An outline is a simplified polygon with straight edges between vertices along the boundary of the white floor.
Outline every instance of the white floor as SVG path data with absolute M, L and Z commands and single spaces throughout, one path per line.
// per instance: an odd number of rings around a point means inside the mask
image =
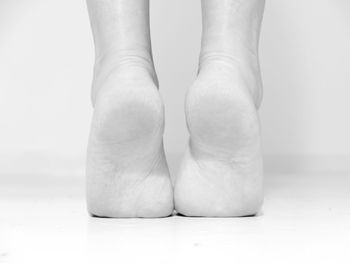
M 2 176 L 0 180 L 0 262 L 105 262 L 161 262 L 329 262 L 350 262 L 350 174 L 322 173 L 308 174 L 284 174 L 266 175 L 266 196 L 263 214 L 256 217 L 236 218 L 190 218 L 175 216 L 162 219 L 109 219 L 91 218 L 86 213 L 84 199 L 84 178 L 77 176 L 43 176 L 20 175 Z

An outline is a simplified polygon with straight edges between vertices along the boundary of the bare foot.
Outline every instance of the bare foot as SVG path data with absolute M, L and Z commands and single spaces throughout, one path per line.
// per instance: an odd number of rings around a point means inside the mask
M 260 133 L 258 117 L 254 100 L 248 87 L 250 85 L 244 79 L 239 68 L 224 62 L 213 62 L 203 68 L 194 84 L 189 90 L 186 101 L 186 115 L 190 138 L 188 150 L 183 160 L 175 185 L 175 208 L 177 212 L 190 216 L 236 216 L 255 215 L 259 210 L 263 201 L 262 170 L 262 158 L 260 144 Z
M 149 27 L 149 1 L 107 0 L 87 0 L 92 29 L 94 38 L 96 55 L 92 97 L 94 112 L 91 128 L 87 158 L 87 198 L 88 210 L 92 215 L 107 217 L 164 217 L 173 213 L 173 192 L 163 147 L 164 113 L 163 104 L 158 91 L 158 83 L 153 63 Z
M 263 201 L 263 175 L 262 158 L 260 142 L 260 126 L 257 112 L 262 98 L 262 87 L 258 57 L 258 44 L 260 29 L 264 6 L 264 0 L 202 0 L 202 8 L 203 26 L 201 52 L 198 77 L 188 92 L 186 100 L 186 116 L 190 138 L 187 152 L 183 159 L 179 173 L 176 179 L 174 192 L 175 208 L 177 212 L 190 216 L 241 216 L 254 215 L 259 211 Z
M 153 77 L 147 70 L 137 64 L 134 58 L 130 58 L 128 64 L 132 65 L 119 67 L 110 71 L 97 87 L 98 89 L 95 93 L 95 104 L 88 149 L 87 166 L 87 194 L 88 210 L 92 215 L 107 217 L 160 217 L 169 216 L 173 211 L 173 192 L 163 148 L 164 113 L 163 106 L 158 90 Z

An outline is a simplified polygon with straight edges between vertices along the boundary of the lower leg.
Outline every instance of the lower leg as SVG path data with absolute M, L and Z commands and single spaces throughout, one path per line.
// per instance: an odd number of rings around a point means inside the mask
M 261 22 L 263 13 L 264 1 L 258 0 L 202 0 L 203 18 L 203 32 L 198 77 L 188 92 L 186 100 L 186 114 L 190 137 L 189 147 L 176 180 L 175 187 L 175 202 L 176 210 L 184 215 L 203 216 L 239 216 L 255 214 L 259 211 L 263 199 L 262 182 L 262 159 L 260 143 L 260 130 L 257 112 L 261 99 L 262 89 L 258 59 L 258 42 Z
M 92 99 L 94 104 L 96 94 L 102 83 L 111 70 L 124 66 L 138 66 L 148 71 L 157 85 L 157 80 L 153 64 L 149 24 L 149 0 L 128 1 L 124 0 L 87 0 L 87 3 L 94 40 L 95 46 L 95 60 L 94 77 L 92 93 Z
M 234 67 L 238 67 L 242 68 L 240 74 L 248 81 L 250 85 L 246 85 L 257 108 L 260 106 L 262 95 L 262 89 L 259 65 L 258 50 L 260 31 L 264 8 L 265 0 L 248 0 L 244 1 L 238 0 L 202 0 L 203 28 L 199 71 L 207 65 L 216 64 L 214 62 L 225 63 Z
M 153 64 L 149 31 L 149 4 L 148 0 L 131 1 L 127 0 L 87 0 L 94 40 L 96 56 L 92 94 L 92 100 L 94 107 L 94 112 L 90 134 L 87 158 L 87 199 L 89 212 L 94 215 L 109 217 L 158 217 L 171 215 L 173 209 L 172 188 L 163 148 L 164 113 L 163 106 L 158 90 L 158 84 Z

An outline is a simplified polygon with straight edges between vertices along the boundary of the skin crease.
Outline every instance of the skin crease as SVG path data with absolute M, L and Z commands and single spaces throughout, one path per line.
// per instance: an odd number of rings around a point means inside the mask
M 260 211 L 263 200 L 263 170 L 260 137 L 260 127 L 257 111 L 261 103 L 262 95 L 262 87 L 258 56 L 258 43 L 264 6 L 264 0 L 202 0 L 203 26 L 201 52 L 197 79 L 189 89 L 186 97 L 185 110 L 190 138 L 187 152 L 183 158 L 180 170 L 176 178 L 174 192 L 175 208 L 177 212 L 189 216 L 242 216 L 255 215 Z
M 173 211 L 173 192 L 163 148 L 164 114 L 163 104 L 158 91 L 158 83 L 153 64 L 149 31 L 149 0 L 87 0 L 94 40 L 96 57 L 92 90 L 92 102 L 94 109 L 87 154 L 86 181 L 86 190 L 88 211 L 93 215 L 104 217 L 160 217 L 169 216 Z

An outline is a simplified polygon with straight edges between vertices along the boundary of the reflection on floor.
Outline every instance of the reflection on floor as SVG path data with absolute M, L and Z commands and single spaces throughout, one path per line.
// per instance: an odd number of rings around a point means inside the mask
M 0 262 L 79 262 L 84 261 L 99 262 L 115 260 L 119 262 L 258 262 L 350 262 L 350 256 L 347 252 L 350 244 L 350 176 L 346 174 L 313 173 L 299 174 L 275 174 L 266 176 L 266 197 L 263 211 L 259 216 L 242 218 L 189 218 L 177 216 L 161 219 L 108 219 L 92 218 L 87 215 L 84 200 L 84 178 L 77 176 L 25 176 L 21 175 L 1 176 L 0 183 Z

